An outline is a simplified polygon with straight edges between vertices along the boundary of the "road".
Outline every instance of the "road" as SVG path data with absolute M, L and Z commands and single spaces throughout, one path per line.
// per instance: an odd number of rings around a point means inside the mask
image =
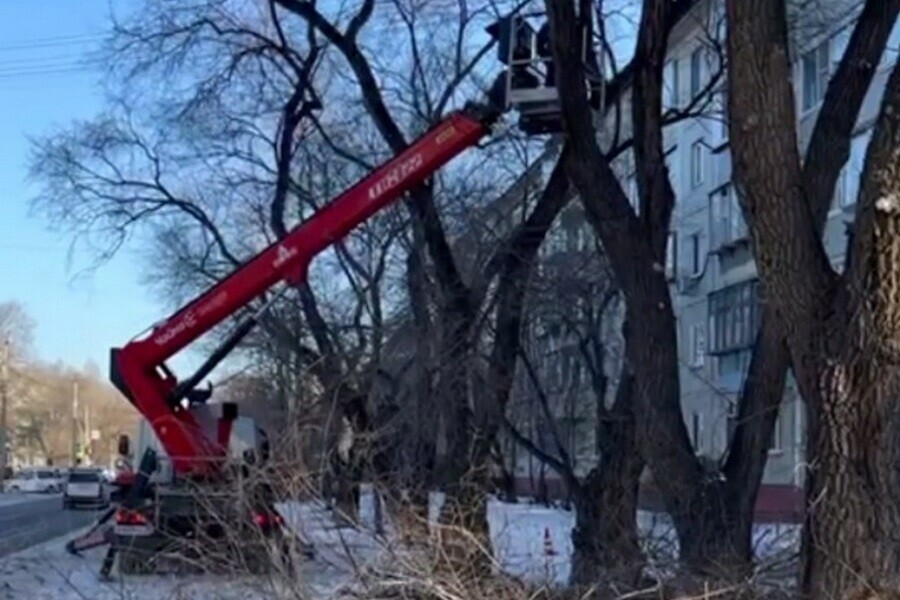
M 76 530 L 93 522 L 100 514 L 97 510 L 90 508 L 63 510 L 61 495 L 28 494 L 26 495 L 0 494 L 0 557 L 4 556 Z

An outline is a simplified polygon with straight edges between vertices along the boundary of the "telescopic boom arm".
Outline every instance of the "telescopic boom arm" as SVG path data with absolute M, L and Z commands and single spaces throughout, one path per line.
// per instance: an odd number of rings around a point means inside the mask
M 450 115 L 398 155 L 374 171 L 291 231 L 282 239 L 263 250 L 223 280 L 175 313 L 146 337 L 111 350 L 111 379 L 150 423 L 171 460 L 176 474 L 213 474 L 218 468 L 215 459 L 224 456 L 228 438 L 211 439 L 181 402 L 199 382 L 249 330 L 252 324 L 242 326 L 198 372 L 180 385 L 164 362 L 215 326 L 247 305 L 281 280 L 296 284 L 306 280 L 309 265 L 313 258 L 377 212 L 423 182 L 444 165 L 484 137 L 500 113 L 486 106 L 470 104 L 463 110 Z

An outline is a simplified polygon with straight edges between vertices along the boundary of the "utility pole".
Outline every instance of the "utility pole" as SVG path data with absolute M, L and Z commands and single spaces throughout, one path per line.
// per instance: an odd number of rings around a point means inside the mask
M 83 453 L 85 460 L 88 464 L 92 464 L 92 446 L 90 422 L 90 412 L 88 403 L 86 401 L 84 408 L 84 423 L 82 439 L 83 439 Z
M 8 426 L 7 420 L 9 377 L 10 343 L 8 334 L 4 340 L 2 350 L 0 350 L 0 492 L 4 491 L 6 473 L 8 462 L 7 450 L 8 440 L 7 432 Z
M 78 440 L 78 382 L 77 380 L 73 382 L 72 411 L 72 418 L 71 422 L 72 432 L 71 445 L 72 443 L 71 454 L 71 466 L 76 467 Z

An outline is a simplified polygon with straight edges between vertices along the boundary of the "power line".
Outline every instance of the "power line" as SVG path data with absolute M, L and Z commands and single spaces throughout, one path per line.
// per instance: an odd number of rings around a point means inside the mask
M 35 39 L 12 44 L 0 45 L 0 52 L 11 52 L 41 48 L 55 47 L 76 45 L 101 41 L 105 38 L 105 34 L 81 34 L 79 35 L 50 37 L 48 38 L 35 38 Z
M 83 73 L 87 73 L 93 70 L 93 66 L 89 63 L 78 65 L 62 65 L 58 67 L 28 70 L 8 71 L 5 72 L 0 69 L 0 78 L 5 80 L 26 77 L 67 74 Z

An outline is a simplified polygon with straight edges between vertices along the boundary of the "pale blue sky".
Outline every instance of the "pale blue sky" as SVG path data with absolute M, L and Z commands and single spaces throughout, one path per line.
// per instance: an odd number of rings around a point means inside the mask
M 85 55 L 97 46 L 108 25 L 111 9 L 119 15 L 138 4 L 133 0 L 45 0 L 39 3 L 16 0 L 0 0 L 0 148 L 4 149 L 0 160 L 0 301 L 15 300 L 21 302 L 37 323 L 35 338 L 37 355 L 44 360 L 80 367 L 90 359 L 106 374 L 109 347 L 120 345 L 168 315 L 172 307 L 153 298 L 138 284 L 143 262 L 127 245 L 114 259 L 86 278 L 74 278 L 90 262 L 87 256 L 75 256 L 71 264 L 68 260 L 69 237 L 49 231 L 44 221 L 29 215 L 29 201 L 37 190 L 26 182 L 26 167 L 29 148 L 27 137 L 46 133 L 54 126 L 93 116 L 102 108 L 102 65 L 82 65 Z
M 102 104 L 99 68 L 79 66 L 84 54 L 95 47 L 106 25 L 111 6 L 119 14 L 128 0 L 46 0 L 39 2 L 0 0 L 0 148 L 4 149 L 0 158 L 0 301 L 19 300 L 37 322 L 35 340 L 38 357 L 51 362 L 59 360 L 79 368 L 88 360 L 96 362 L 105 375 L 109 347 L 120 345 L 166 315 L 168 307 L 157 304 L 139 285 L 140 261 L 126 248 L 118 257 L 88 278 L 72 281 L 77 272 L 89 264 L 86 257 L 77 257 L 67 266 L 68 239 L 48 231 L 43 221 L 29 215 L 29 201 L 35 190 L 25 180 L 29 147 L 27 137 L 48 131 L 50 127 L 95 114 Z

